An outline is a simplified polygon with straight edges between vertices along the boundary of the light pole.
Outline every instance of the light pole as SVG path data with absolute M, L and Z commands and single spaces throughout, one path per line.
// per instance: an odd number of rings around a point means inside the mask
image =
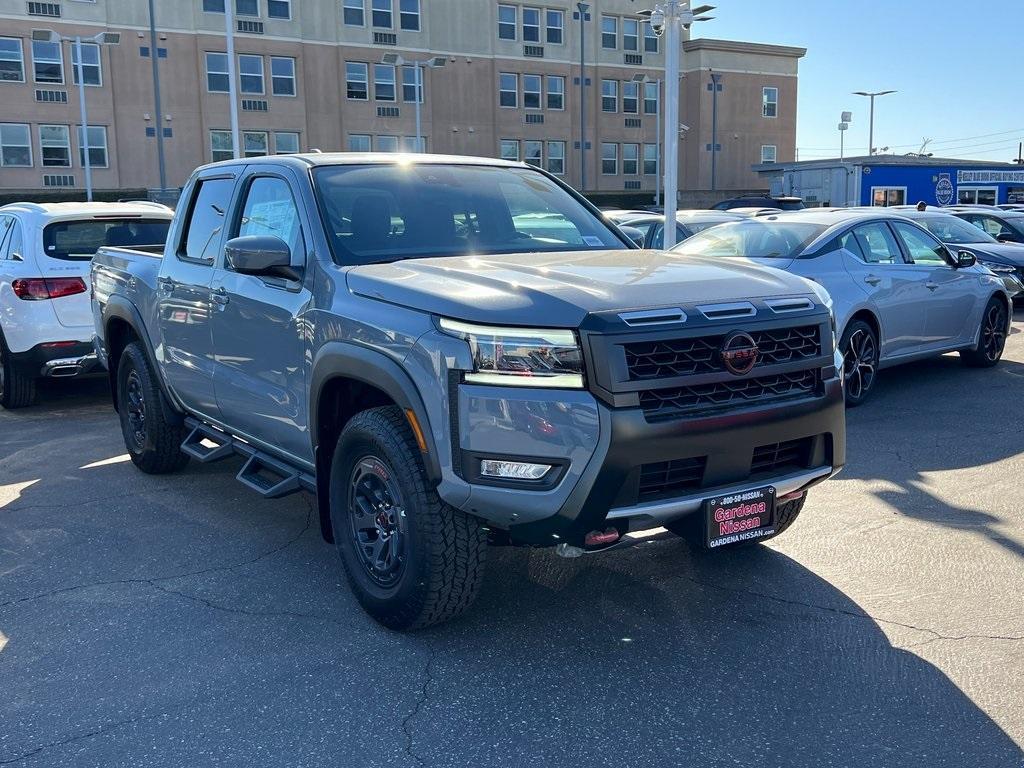
M 875 98 L 897 92 L 894 90 L 887 90 L 879 92 L 863 92 L 865 91 L 854 92 L 853 95 L 868 97 L 870 101 L 869 134 L 869 156 L 874 155 L 875 151 L 873 138 L 874 124 L 874 106 Z
M 150 51 L 154 91 L 156 122 L 156 135 L 160 189 L 161 199 L 167 187 L 166 180 L 166 171 L 163 135 L 163 118 L 159 77 L 157 40 L 155 22 L 154 0 L 148 0 L 150 44 Z
M 845 111 L 841 113 L 841 118 L 838 126 L 838 130 L 840 133 L 840 162 L 844 162 L 844 141 L 845 133 L 849 128 L 849 123 L 852 122 L 852 112 Z
M 705 14 L 713 10 L 712 6 L 703 5 L 692 9 L 689 0 L 667 0 L 650 11 L 640 13 L 650 23 L 655 34 L 665 37 L 666 50 L 665 97 L 665 148 L 664 152 L 665 236 L 664 248 L 668 249 L 676 244 L 676 228 L 670 224 L 675 221 L 678 199 L 678 172 L 679 118 L 679 81 L 681 68 L 682 30 L 690 28 L 694 22 L 711 20 Z
M 586 91 L 585 64 L 585 22 L 590 20 L 589 9 L 589 3 L 576 2 L 577 11 L 573 13 L 574 18 L 579 20 L 580 30 L 580 73 L 579 77 L 580 95 L 580 140 L 579 144 L 580 154 L 580 192 L 585 194 L 586 182 L 586 104 L 585 95 Z
M 84 156 L 83 163 L 87 201 L 92 202 L 93 196 L 90 150 L 88 135 L 88 123 L 86 106 L 84 72 L 81 35 L 76 35 L 72 37 L 63 37 L 53 30 L 33 29 L 30 38 L 35 42 L 43 42 L 56 43 L 68 42 L 74 45 L 79 92 L 80 119 L 82 123 L 80 145 Z M 117 45 L 120 41 L 120 33 L 102 32 L 88 39 L 98 45 Z
M 240 159 L 240 141 L 238 115 L 238 100 L 235 67 L 234 38 L 234 10 L 233 6 L 234 0 L 224 0 L 227 68 L 229 83 L 228 93 L 229 97 L 230 123 L 232 142 L 232 151 L 233 159 Z
M 398 67 L 408 64 L 414 68 L 415 108 L 416 138 L 416 151 L 421 152 L 425 151 L 421 128 L 421 106 L 423 90 L 422 67 L 437 68 L 444 67 L 447 61 L 445 57 L 439 56 L 422 61 L 406 61 L 401 55 L 389 53 L 382 56 L 382 63 Z
M 646 102 L 646 86 L 653 83 L 656 87 L 655 114 L 656 136 L 656 148 L 655 167 L 656 187 L 654 199 L 655 206 L 660 205 L 661 189 L 661 115 L 661 78 L 652 79 L 645 74 L 633 74 L 632 81 L 643 85 L 644 90 L 642 101 Z
M 712 116 L 712 138 L 711 191 L 716 191 L 718 142 L 717 141 L 718 109 L 717 103 L 718 99 L 718 93 L 722 75 L 711 71 L 710 76 L 713 95 Z

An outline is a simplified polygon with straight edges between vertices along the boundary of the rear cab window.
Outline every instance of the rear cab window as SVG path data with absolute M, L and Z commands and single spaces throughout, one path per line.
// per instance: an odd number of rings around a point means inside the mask
M 171 219 L 126 216 L 116 218 L 61 220 L 46 225 L 43 230 L 43 251 L 47 257 L 64 260 L 90 260 L 100 247 L 108 246 L 129 248 L 162 247 L 166 241 Z
M 186 222 L 175 253 L 180 259 L 212 265 L 218 252 L 226 214 L 229 208 L 235 184 L 234 177 L 219 176 L 198 181 L 190 202 Z

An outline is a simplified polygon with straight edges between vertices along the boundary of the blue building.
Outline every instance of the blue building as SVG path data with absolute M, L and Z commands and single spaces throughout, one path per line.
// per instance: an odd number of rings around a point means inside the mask
M 931 205 L 1024 203 L 1024 166 L 1012 163 L 998 163 L 928 157 L 877 155 L 839 159 L 759 164 L 754 169 L 765 181 L 773 194 L 802 197 L 808 206 L 879 206 L 913 204 L 923 201 Z

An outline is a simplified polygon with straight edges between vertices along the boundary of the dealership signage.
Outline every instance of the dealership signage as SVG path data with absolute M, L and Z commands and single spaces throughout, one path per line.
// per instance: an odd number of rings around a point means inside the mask
M 1024 170 L 957 170 L 957 184 L 986 184 L 1003 183 L 1024 184 Z

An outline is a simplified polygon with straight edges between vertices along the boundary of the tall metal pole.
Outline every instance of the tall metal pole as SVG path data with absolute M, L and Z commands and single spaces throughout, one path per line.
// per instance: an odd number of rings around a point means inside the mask
M 661 178 L 662 138 L 661 134 L 662 92 L 662 81 L 659 77 L 656 82 L 657 93 L 655 123 L 656 121 L 656 185 L 655 204 L 660 206 L 661 202 Z
M 840 128 L 840 138 L 841 142 L 840 153 L 840 161 L 843 162 L 844 160 L 844 141 L 845 131 Z
M 421 146 L 422 142 L 421 127 L 421 107 L 422 83 L 421 66 L 420 62 L 414 62 L 414 69 L 415 74 L 414 81 L 416 90 L 415 99 L 416 142 L 416 152 L 422 152 L 425 150 Z M 436 82 L 432 87 L 436 86 Z
M 873 139 L 874 121 L 874 110 L 875 94 L 871 94 L 870 97 L 869 137 L 869 156 L 874 156 L 874 143 Z
M 668 250 L 676 244 L 676 218 L 678 191 L 679 100 L 681 48 L 679 10 L 678 0 L 669 0 L 665 4 L 666 76 L 665 139 L 664 176 L 665 206 L 664 248 Z
M 163 133 L 163 119 L 159 75 L 157 42 L 155 20 L 154 0 L 148 0 L 150 29 L 150 49 L 155 102 L 155 112 L 157 149 L 160 187 L 162 193 L 167 188 Z
M 590 8 L 585 4 L 577 2 L 580 24 L 580 188 L 580 192 L 585 194 L 586 186 L 586 103 L 585 95 L 586 91 L 585 74 L 585 24 L 587 12 Z
M 81 36 L 77 34 L 74 39 L 76 61 L 76 68 L 79 86 L 79 95 L 80 117 L 82 125 L 82 131 L 80 143 L 83 151 L 84 159 L 83 165 L 85 177 L 87 201 L 93 202 L 93 194 L 90 151 L 88 133 L 88 121 L 87 117 Z
M 228 61 L 230 112 L 233 158 L 237 160 L 240 156 L 240 141 L 238 119 L 238 107 L 234 43 L 234 23 L 233 4 L 235 0 L 224 0 L 226 32 L 226 53 Z
M 718 113 L 717 108 L 718 92 L 718 88 L 721 78 L 721 74 L 712 73 L 711 75 L 713 98 L 712 123 L 712 153 L 711 176 L 711 190 L 716 191 L 716 177 L 718 147 L 717 138 L 717 123 Z

